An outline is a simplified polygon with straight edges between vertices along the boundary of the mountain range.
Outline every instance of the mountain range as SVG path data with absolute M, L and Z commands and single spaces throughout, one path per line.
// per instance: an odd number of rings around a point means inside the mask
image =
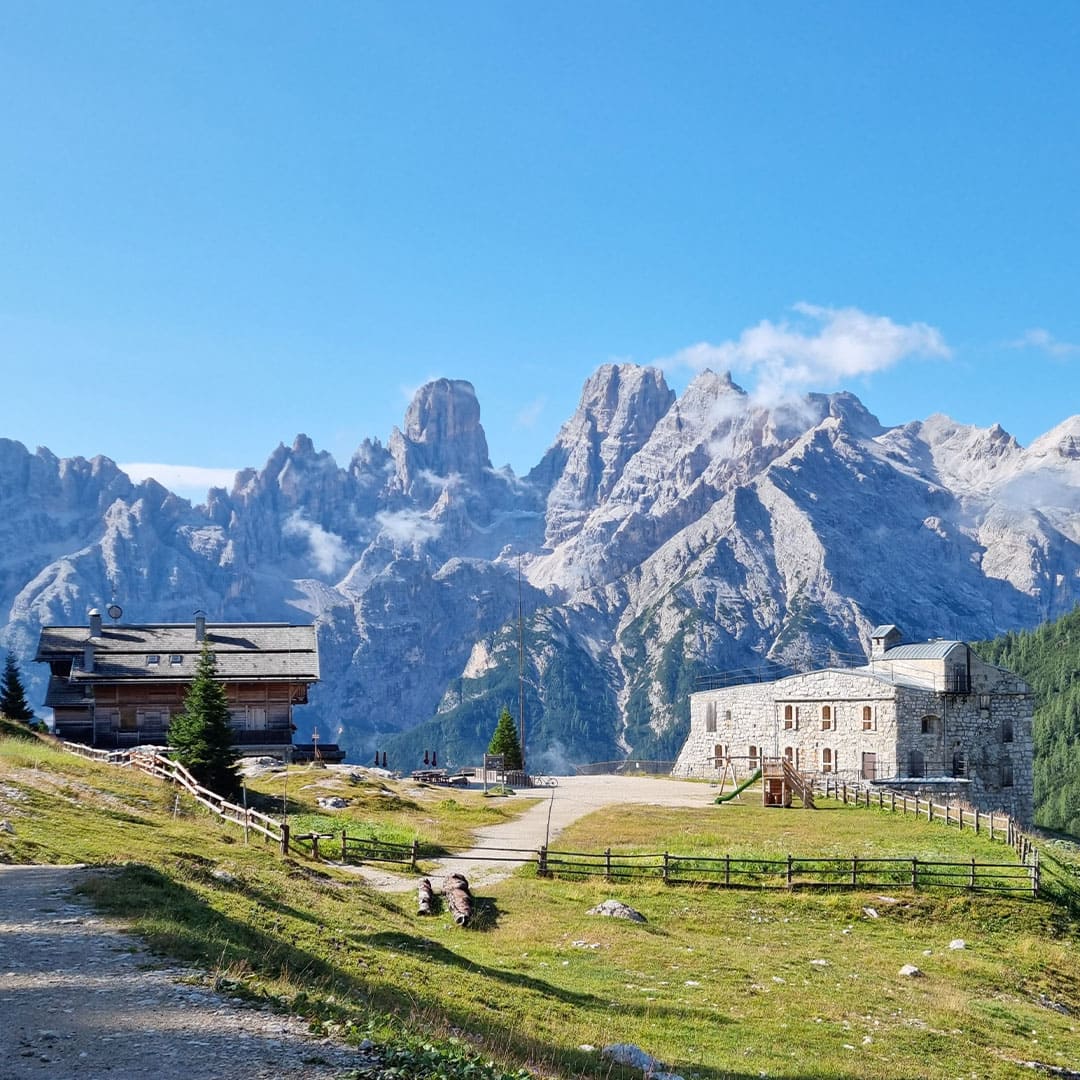
M 195 507 L 151 479 L 135 485 L 109 457 L 65 459 L 0 438 L 0 606 L 3 641 L 21 660 L 32 702 L 41 703 L 46 675 L 29 664 L 41 625 L 84 623 L 88 609 L 118 602 L 130 621 L 188 621 L 199 607 L 213 620 L 315 621 L 324 675 L 298 722 L 344 744 L 355 762 L 385 749 L 393 766 L 412 768 L 429 748 L 447 765 L 471 763 L 485 747 L 504 703 L 516 715 L 522 690 L 529 767 L 554 772 L 570 764 L 623 757 L 673 758 L 688 728 L 688 695 L 697 676 L 712 671 L 841 661 L 863 651 L 874 624 L 897 623 L 908 638 L 987 638 L 1067 613 L 1080 597 L 1080 417 L 1072 417 L 1024 448 L 1000 427 L 974 428 L 940 416 L 884 428 L 852 393 L 811 394 L 765 406 L 723 375 L 704 370 L 676 397 L 657 368 L 609 363 L 586 380 L 578 406 L 539 463 L 523 478 L 491 463 L 473 386 L 442 378 L 420 388 L 387 442 L 367 438 L 344 468 L 302 434 Z

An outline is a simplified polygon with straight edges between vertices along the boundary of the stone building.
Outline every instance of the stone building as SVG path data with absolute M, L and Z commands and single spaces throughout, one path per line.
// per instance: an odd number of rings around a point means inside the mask
M 732 765 L 739 776 L 749 775 L 765 757 L 785 757 L 803 773 L 832 774 L 841 780 L 869 782 L 938 798 L 946 796 L 984 810 L 1003 810 L 1025 823 L 1033 817 L 1032 725 L 1033 695 L 1028 685 L 1016 675 L 981 660 L 965 642 L 936 640 L 915 644 L 901 644 L 901 632 L 893 625 L 874 628 L 869 663 L 860 667 L 823 669 L 765 682 L 743 682 L 691 694 L 691 729 L 673 770 L 676 776 L 714 776 Z

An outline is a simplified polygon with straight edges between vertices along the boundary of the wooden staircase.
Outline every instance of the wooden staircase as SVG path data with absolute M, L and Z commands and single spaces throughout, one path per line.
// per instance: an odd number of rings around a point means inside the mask
M 763 805 L 790 807 L 793 794 L 798 796 L 804 809 L 815 809 L 812 781 L 798 772 L 785 757 L 762 758 L 762 775 Z

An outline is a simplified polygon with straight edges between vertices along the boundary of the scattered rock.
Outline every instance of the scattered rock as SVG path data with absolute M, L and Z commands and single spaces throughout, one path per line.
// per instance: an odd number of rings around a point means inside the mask
M 349 805 L 347 800 L 340 797 L 334 796 L 332 797 L 318 797 L 317 802 L 320 807 L 330 809 L 344 809 Z
M 650 1080 L 684 1080 L 676 1074 L 664 1071 L 663 1063 L 654 1058 L 633 1044 L 620 1043 L 605 1046 L 602 1051 L 602 1056 L 620 1065 L 641 1069 Z
M 823 967 L 828 966 L 829 962 L 824 959 L 813 959 L 808 962 L 813 966 Z
M 586 914 L 625 919 L 639 923 L 647 922 L 645 917 L 629 906 L 617 900 L 609 899 L 589 910 Z
M 15 834 L 15 828 L 7 819 L 0 821 L 0 831 L 2 831 L 11 834 Z
M 872 907 L 863 907 L 862 909 L 863 913 L 869 918 L 874 919 L 880 918 L 878 912 Z
M 907 977 L 921 977 L 923 974 L 921 970 L 916 966 L 912 964 L 904 964 L 899 970 L 899 975 Z
M 231 885 L 236 883 L 236 879 L 234 875 L 228 871 L 223 869 L 215 869 L 211 874 L 212 877 L 225 884 Z
M 966 941 L 963 939 L 953 939 L 948 946 L 950 950 L 962 950 L 966 949 Z
M 1058 1012 L 1064 1015 L 1071 1015 L 1069 1008 L 1063 1004 L 1052 1000 L 1043 993 L 1040 993 L 1037 1000 L 1040 1005 Z

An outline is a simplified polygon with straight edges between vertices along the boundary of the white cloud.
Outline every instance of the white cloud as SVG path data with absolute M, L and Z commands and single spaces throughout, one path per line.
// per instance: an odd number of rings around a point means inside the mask
M 752 373 L 757 377 L 753 397 L 775 402 L 801 390 L 884 370 L 905 359 L 918 356 L 948 358 L 952 353 L 939 330 L 925 323 L 899 324 L 884 316 L 873 315 L 854 308 L 832 308 L 801 302 L 792 306 L 798 320 L 777 322 L 766 320 L 744 330 L 738 339 L 715 344 L 700 342 L 658 362 L 662 368 L 717 369 Z
M 530 429 L 534 427 L 546 407 L 548 400 L 546 396 L 540 396 L 522 408 L 516 416 L 516 423 L 519 428 Z
M 1032 348 L 1042 350 L 1052 357 L 1061 359 L 1074 355 L 1080 354 L 1080 344 L 1070 343 L 1056 339 L 1050 332 L 1043 328 L 1033 328 L 1026 331 L 1022 337 L 1014 341 L 1008 343 L 1008 347 L 1020 349 Z
M 384 511 L 376 514 L 376 520 L 384 533 L 394 540 L 406 543 L 421 543 L 427 540 L 437 538 L 443 529 L 441 523 L 434 521 L 422 512 L 414 510 L 402 510 L 394 512 Z
M 210 486 L 231 489 L 237 470 L 229 468 L 217 468 L 157 463 L 127 463 L 118 465 L 136 484 L 150 477 L 170 490 L 187 497 L 204 498 Z
M 297 536 L 305 538 L 316 566 L 321 573 L 328 576 L 350 561 L 349 553 L 343 538 L 325 529 L 317 523 L 309 520 L 297 509 L 289 517 L 284 524 L 282 533 L 286 536 Z

